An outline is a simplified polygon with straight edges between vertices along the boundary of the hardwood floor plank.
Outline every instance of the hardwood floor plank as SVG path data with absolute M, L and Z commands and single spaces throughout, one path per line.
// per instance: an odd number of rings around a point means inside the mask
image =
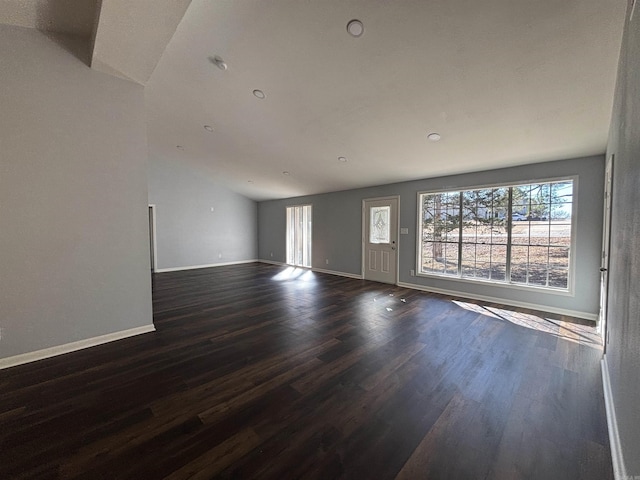
M 260 439 L 251 428 L 247 428 L 230 437 L 193 461 L 175 471 L 165 478 L 169 480 L 194 479 L 209 479 L 224 469 L 224 468 L 243 456 L 260 443 Z
M 310 272 L 303 279 L 283 276 L 284 267 L 256 263 L 154 275 L 153 282 L 155 332 L 0 371 L 0 478 L 103 478 L 364 479 L 613 479 L 600 368 L 602 347 L 592 324 L 569 317 L 428 293 L 378 283 Z

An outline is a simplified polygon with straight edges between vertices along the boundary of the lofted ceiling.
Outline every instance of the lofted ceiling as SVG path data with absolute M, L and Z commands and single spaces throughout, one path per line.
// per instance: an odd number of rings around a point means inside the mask
M 394 1 L 376 0 L 272 1 L 193 0 L 147 86 L 150 161 L 162 157 L 201 165 L 231 188 L 257 200 L 348 189 L 407 180 L 604 153 L 606 146 L 625 9 L 625 0 L 488 0 L 482 3 L 465 0 Z M 356 39 L 347 33 L 346 26 L 352 18 L 364 22 L 364 34 Z M 217 55 L 229 66 L 224 71 L 210 61 Z M 443 137 L 437 143 L 426 139 L 431 131 Z M 267 96 L 259 100 L 252 93 L 257 88 Z M 204 124 L 215 127 L 212 133 L 203 128 Z
M 150 161 L 188 162 L 233 190 L 258 200 L 341 190 L 386 183 L 604 153 L 607 140 L 626 0 L 488 0 L 480 3 L 467 0 L 269 0 L 137 0 L 0 0 L 0 22 L 88 36 L 96 26 L 92 67 L 146 85 Z M 362 20 L 365 34 L 357 38 L 348 35 L 346 25 L 352 19 Z M 434 131 L 442 135 L 438 143 L 426 139 Z M 216 56 L 228 65 L 225 71 L 214 64 Z M 259 99 L 251 92 L 261 89 L 267 97 Z

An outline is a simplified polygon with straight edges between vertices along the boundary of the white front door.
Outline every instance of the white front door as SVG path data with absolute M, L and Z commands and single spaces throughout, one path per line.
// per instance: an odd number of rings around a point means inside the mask
M 399 200 L 398 196 L 382 198 L 363 200 L 363 275 L 365 279 L 386 283 L 395 284 L 397 280 L 398 236 L 398 220 Z

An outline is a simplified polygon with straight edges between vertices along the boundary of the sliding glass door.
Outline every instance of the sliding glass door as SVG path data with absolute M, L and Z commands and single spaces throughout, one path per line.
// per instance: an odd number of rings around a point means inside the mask
M 312 209 L 311 205 L 294 206 L 287 207 L 287 229 L 286 233 L 287 245 L 287 264 L 298 266 L 311 268 L 312 221 Z

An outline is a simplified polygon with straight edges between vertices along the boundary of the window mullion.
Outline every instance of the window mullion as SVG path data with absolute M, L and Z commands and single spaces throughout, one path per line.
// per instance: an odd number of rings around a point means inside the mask
M 462 278 L 462 243 L 463 239 L 462 235 L 463 231 L 463 196 L 464 192 L 460 190 L 459 201 L 459 223 L 458 246 L 458 277 Z
M 511 283 L 511 262 L 512 240 L 513 204 L 513 187 L 509 187 L 508 190 L 507 222 L 507 246 L 506 258 L 505 279 L 507 283 Z
M 477 190 L 464 190 L 428 193 L 419 193 L 419 212 L 418 227 L 419 231 L 418 266 L 420 273 L 456 277 L 463 280 L 467 278 L 507 284 L 569 290 L 568 279 L 572 273 L 571 250 L 575 229 L 573 211 L 573 180 L 559 180 L 552 182 L 508 185 Z M 449 199 L 449 213 L 432 212 L 427 207 L 435 205 L 441 196 Z M 451 202 L 458 193 L 458 239 L 453 241 L 454 231 L 450 229 L 455 219 L 451 216 L 455 207 Z M 457 251 L 456 269 L 452 270 L 450 263 L 441 268 L 442 259 L 436 262 L 435 258 L 439 255 L 450 262 L 455 247 Z M 444 240 L 434 234 L 439 228 L 445 231 Z M 465 207 L 469 206 L 469 225 L 465 224 Z M 448 253 L 438 254 L 437 248 L 445 249 Z M 423 269 L 422 261 L 432 262 Z M 500 262 L 498 270 L 494 272 L 498 258 Z

